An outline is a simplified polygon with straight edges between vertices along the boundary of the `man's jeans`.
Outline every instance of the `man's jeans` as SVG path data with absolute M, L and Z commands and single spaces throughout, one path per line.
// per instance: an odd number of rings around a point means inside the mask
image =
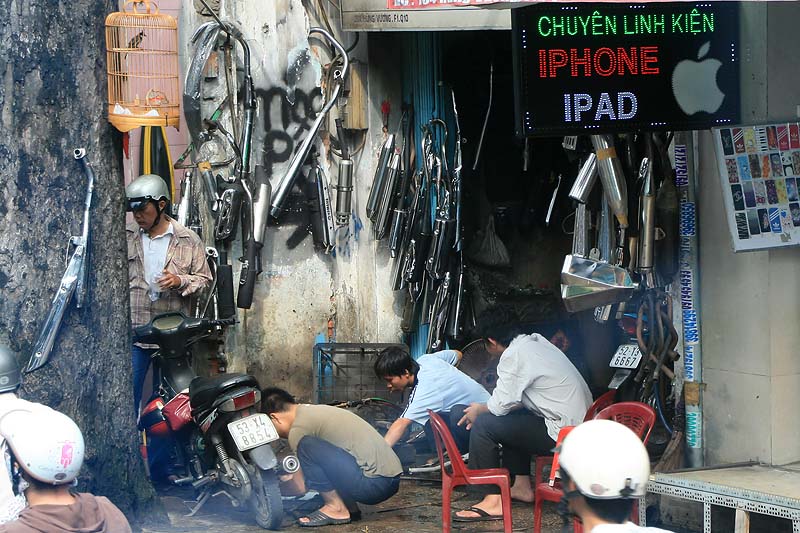
M 458 448 L 462 455 L 469 450 L 470 433 L 466 428 L 466 423 L 460 427 L 458 423 L 463 416 L 464 409 L 469 406 L 463 405 L 456 405 L 451 408 L 450 412 L 443 412 L 437 413 L 444 421 L 451 433 Z M 428 420 L 424 427 L 427 441 L 432 450 L 436 453 L 436 448 L 430 420 Z
M 148 463 L 151 479 L 158 480 L 165 478 L 173 473 L 171 454 L 173 442 L 168 438 L 153 436 L 148 436 Z M 134 410 L 137 421 L 140 413 L 140 405 L 143 394 L 143 387 L 152 356 L 156 349 L 147 349 L 132 345 L 133 385 Z M 153 381 L 154 388 L 158 387 L 159 376 L 154 375 Z M 148 401 L 151 395 L 147 396 Z
M 396 493 L 399 487 L 399 475 L 395 477 L 366 477 L 353 456 L 344 450 L 320 438 L 305 435 L 298 444 L 297 453 L 305 480 L 306 489 L 321 492 L 335 490 L 345 502 L 357 502 L 373 505 L 384 501 Z
M 474 469 L 494 468 L 503 466 L 509 470 L 512 484 L 515 475 L 530 475 L 531 455 L 550 455 L 555 443 L 549 435 L 543 418 L 525 409 L 518 409 L 504 416 L 496 416 L 490 413 L 484 413 L 478 416 L 470 431 L 469 460 L 469 468 Z M 476 485 L 475 489 L 484 494 L 499 494 L 499 487 L 491 485 Z M 501 454 L 500 445 L 502 445 L 502 465 L 501 464 Z

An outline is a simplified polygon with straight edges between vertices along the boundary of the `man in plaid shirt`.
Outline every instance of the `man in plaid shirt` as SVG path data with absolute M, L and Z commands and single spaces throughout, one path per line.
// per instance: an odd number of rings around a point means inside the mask
M 166 209 L 170 201 L 169 189 L 163 179 L 157 175 L 147 174 L 138 177 L 126 187 L 128 210 L 133 212 L 134 222 L 126 226 L 131 315 L 132 327 L 148 324 L 153 316 L 164 312 L 181 311 L 187 316 L 193 316 L 192 309 L 196 298 L 212 281 L 203 243 L 197 235 L 167 215 Z M 138 419 L 143 386 L 152 355 L 158 347 L 135 342 L 132 348 L 133 366 L 134 407 Z

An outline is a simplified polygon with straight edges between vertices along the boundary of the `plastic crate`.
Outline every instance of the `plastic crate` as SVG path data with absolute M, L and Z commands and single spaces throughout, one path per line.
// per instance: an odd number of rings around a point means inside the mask
M 313 347 L 313 402 L 320 404 L 355 401 L 376 397 L 398 402 L 402 399 L 399 393 L 390 394 L 384 381 L 374 375 L 374 364 L 381 351 L 389 347 L 397 347 L 408 351 L 408 347 L 403 344 L 361 343 L 319 343 Z

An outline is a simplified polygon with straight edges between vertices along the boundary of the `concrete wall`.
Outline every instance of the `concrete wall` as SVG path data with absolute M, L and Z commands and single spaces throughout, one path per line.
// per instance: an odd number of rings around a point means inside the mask
M 800 250 L 796 247 L 757 252 L 733 254 L 722 201 L 722 193 L 710 131 L 700 133 L 700 193 L 699 197 L 703 348 L 703 374 L 707 387 L 704 397 L 706 464 L 754 460 L 783 464 L 800 460 L 800 412 L 794 407 L 800 404 L 800 298 Z M 743 2 L 743 43 L 743 92 L 744 96 L 743 123 L 790 120 L 796 117 L 800 76 L 795 68 L 790 68 L 800 53 L 800 40 L 787 37 L 795 34 L 790 22 L 800 16 L 800 6 L 795 2 L 762 4 Z
M 389 74 L 385 86 L 381 81 L 384 72 L 377 76 L 370 72 L 367 83 L 369 90 L 369 129 L 363 150 L 355 156 L 355 186 L 353 194 L 353 216 L 349 227 L 340 228 L 335 255 L 315 250 L 310 234 L 297 244 L 290 241 L 290 237 L 304 234 L 306 222 L 302 201 L 288 200 L 289 212 L 281 216 L 278 225 L 270 223 L 263 252 L 264 271 L 258 280 L 252 309 L 238 312 L 240 323 L 233 329 L 226 344 L 230 360 L 228 372 L 251 372 L 265 386 L 278 384 L 301 398 L 309 398 L 312 386 L 311 376 L 312 348 L 318 335 L 331 336 L 340 342 L 396 342 L 400 337 L 399 320 L 388 278 L 390 270 L 387 252 L 370 238 L 369 221 L 365 221 L 364 209 L 382 140 L 380 102 L 385 98 L 393 99 L 394 109 L 399 109 L 399 85 Z M 264 164 L 271 177 L 273 191 L 288 167 L 288 152 L 297 148 L 312 120 L 298 120 L 291 111 L 299 109 L 285 99 L 288 59 L 309 46 L 308 27 L 317 25 L 318 13 L 307 12 L 300 0 L 278 0 L 274 2 L 223 2 L 222 17 L 235 22 L 242 30 L 251 47 L 254 83 L 259 94 L 275 94 L 266 101 L 260 97 L 253 148 L 253 164 Z M 297 84 L 297 89 L 311 99 L 320 84 L 321 65 L 332 59 L 312 41 L 312 61 Z M 198 16 L 191 4 L 185 2 L 180 21 L 182 47 L 186 49 L 192 31 L 208 18 Z M 332 185 L 336 183 L 336 160 L 327 158 L 327 136 L 322 133 L 317 145 Z M 337 37 L 347 46 L 353 42 L 354 34 L 340 32 L 339 14 L 329 9 L 328 15 Z M 350 58 L 367 62 L 367 39 L 362 35 L 361 41 Z M 290 142 L 266 143 L 267 139 L 284 131 L 293 138 Z M 237 279 L 241 244 L 236 242 L 231 257 Z M 336 190 L 330 189 L 333 203 Z

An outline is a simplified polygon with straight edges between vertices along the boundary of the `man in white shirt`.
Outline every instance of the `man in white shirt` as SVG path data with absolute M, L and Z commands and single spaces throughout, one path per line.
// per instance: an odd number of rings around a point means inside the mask
M 574 515 L 579 517 L 586 533 L 669 533 L 662 529 L 641 527 L 629 521 L 634 500 L 645 495 L 650 473 L 649 456 L 640 438 L 628 428 L 619 423 L 607 420 L 592 420 L 579 425 L 567 435 L 561 445 L 559 461 L 561 482 L 564 492 L 559 510 L 570 531 Z
M 464 416 L 458 423 L 470 429 L 469 466 L 477 469 L 503 467 L 508 468 L 512 478 L 512 497 L 524 501 L 533 502 L 533 489 L 530 478 L 531 456 L 551 453 L 561 427 L 580 424 L 592 402 L 590 390 L 580 374 L 564 353 L 539 334 L 526 335 L 521 332 L 517 315 L 511 308 L 502 306 L 486 310 L 478 319 L 478 332 L 485 339 L 487 352 L 500 357 L 497 369 L 497 385 L 487 403 L 474 403 L 464 410 Z M 454 521 L 502 520 L 502 504 L 498 486 L 484 485 L 474 487 L 485 495 L 482 501 L 455 514 Z M 502 465 L 499 457 L 502 445 Z
M 391 425 L 384 438 L 389 445 L 393 446 L 398 442 L 412 422 L 424 425 L 431 444 L 433 443 L 429 420 L 428 409 L 441 415 L 451 429 L 454 439 L 460 450 L 466 451 L 469 441 L 469 434 L 465 427 L 459 427 L 457 423 L 461 418 L 465 407 L 474 402 L 486 402 L 490 396 L 483 386 L 455 367 L 462 355 L 458 350 L 446 350 L 424 355 L 415 361 L 407 351 L 395 347 L 391 347 L 382 351 L 375 363 L 374 368 L 376 375 L 381 379 L 385 380 L 390 391 L 402 391 L 408 388 L 412 388 L 407 406 L 398 419 Z

